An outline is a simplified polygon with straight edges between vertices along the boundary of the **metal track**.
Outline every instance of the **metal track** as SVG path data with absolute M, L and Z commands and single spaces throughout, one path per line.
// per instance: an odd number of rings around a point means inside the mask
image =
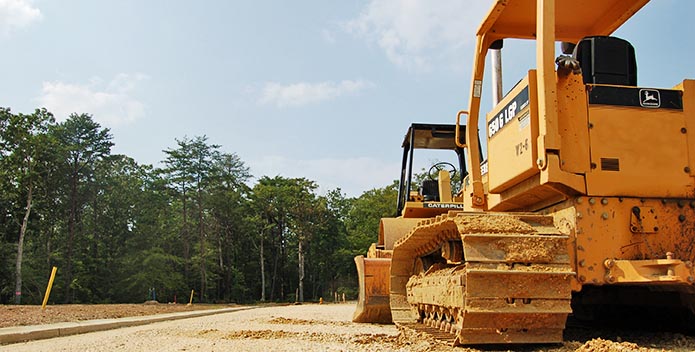
M 561 234 L 553 225 L 552 217 L 528 214 L 466 213 L 452 213 L 423 221 L 395 244 L 392 260 L 391 293 L 391 307 L 393 319 L 396 324 L 418 327 L 420 323 L 431 329 L 436 329 L 437 335 L 448 334 L 455 344 L 481 344 L 561 342 L 566 318 L 570 311 L 570 279 L 574 274 L 571 269 L 567 252 L 567 236 Z M 438 263 L 426 268 L 422 264 L 422 257 L 437 258 L 440 252 L 445 252 L 448 264 L 440 257 Z M 463 250 L 457 257 L 455 246 Z M 418 272 L 424 268 L 427 272 Z

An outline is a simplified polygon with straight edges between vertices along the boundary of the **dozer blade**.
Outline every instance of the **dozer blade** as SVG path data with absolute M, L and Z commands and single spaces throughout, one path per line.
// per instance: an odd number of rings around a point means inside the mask
M 366 258 L 363 256 L 358 256 L 354 258 L 357 269 L 359 285 L 359 294 L 358 301 L 355 312 L 353 316 L 353 321 L 363 323 L 391 323 L 392 319 L 389 301 L 390 285 L 390 273 L 391 259 L 383 258 Z

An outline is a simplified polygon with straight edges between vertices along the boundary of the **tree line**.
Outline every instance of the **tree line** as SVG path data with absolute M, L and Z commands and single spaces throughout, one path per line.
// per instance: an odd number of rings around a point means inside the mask
M 359 197 L 349 198 L 337 188 L 319 196 L 317 183 L 306 178 L 254 177 L 238 154 L 221 152 L 221 146 L 210 143 L 205 136 L 176 138 L 176 147 L 166 150 L 160 167 L 137 163 L 132 157 L 112 153 L 113 137 L 109 129 L 101 126 L 88 114 L 73 114 L 60 123 L 44 108 L 29 114 L 14 113 L 8 108 L 0 108 L 0 303 L 34 304 L 41 303 L 52 266 L 59 267 L 49 301 L 56 303 L 114 303 L 139 302 L 156 297 L 159 302 L 186 302 L 192 289 L 200 302 L 302 301 L 333 297 L 335 291 L 355 299 L 358 285 L 352 257 L 364 253 L 377 236 L 379 218 L 394 215 L 397 193 L 395 184 L 365 192 Z

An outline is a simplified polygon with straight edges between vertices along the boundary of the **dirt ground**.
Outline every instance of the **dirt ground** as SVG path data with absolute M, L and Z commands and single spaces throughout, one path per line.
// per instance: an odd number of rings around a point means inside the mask
M 216 346 L 212 350 L 232 348 L 239 350 L 293 350 L 326 351 L 436 351 L 487 352 L 500 350 L 564 352 L 575 351 L 695 351 L 695 338 L 680 334 L 567 327 L 564 344 L 511 346 L 489 346 L 480 349 L 459 347 L 453 348 L 429 337 L 409 330 L 400 331 L 393 325 L 359 324 L 349 321 L 355 304 L 335 304 L 267 307 L 201 318 L 187 319 L 188 323 L 168 322 L 172 327 L 156 327 L 157 324 L 134 328 L 118 329 L 125 332 L 133 329 L 135 336 L 145 337 L 140 344 L 124 345 L 123 340 L 134 341 L 131 337 L 113 336 L 119 350 L 134 351 L 144 351 L 152 349 L 147 343 L 155 343 L 160 337 L 177 343 L 181 346 L 169 343 L 167 350 L 205 350 L 211 346 Z M 189 307 L 182 305 L 79 305 L 49 306 L 44 313 L 37 306 L 0 306 L 0 327 L 51 323 L 56 322 L 121 317 L 224 307 L 220 306 L 196 305 Z M 117 331 L 66 337 L 58 343 L 46 340 L 8 346 L 15 350 L 41 350 L 44 345 L 54 350 L 57 345 L 69 350 L 81 349 L 86 346 L 88 350 L 107 350 L 114 346 L 106 345 L 111 337 L 101 337 L 96 334 L 121 334 Z M 184 325 L 175 328 L 173 324 Z
M 190 306 L 183 304 L 102 304 L 98 305 L 48 305 L 44 311 L 37 305 L 0 305 L 0 328 L 13 326 L 36 325 L 64 322 L 70 322 L 87 320 L 129 317 L 178 312 L 220 308 L 228 307 L 224 305 L 215 305 L 197 304 Z

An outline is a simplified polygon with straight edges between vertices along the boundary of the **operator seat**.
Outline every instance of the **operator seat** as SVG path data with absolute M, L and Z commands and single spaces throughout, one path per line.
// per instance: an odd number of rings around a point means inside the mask
M 424 201 L 439 201 L 440 199 L 438 181 L 426 179 L 422 181 L 422 184 L 419 192 L 423 197 Z
M 621 38 L 606 36 L 593 36 L 583 38 L 576 46 L 573 53 L 573 57 L 579 61 L 582 72 L 584 84 L 604 84 L 628 86 L 637 86 L 637 68 L 634 48 L 629 42 Z

